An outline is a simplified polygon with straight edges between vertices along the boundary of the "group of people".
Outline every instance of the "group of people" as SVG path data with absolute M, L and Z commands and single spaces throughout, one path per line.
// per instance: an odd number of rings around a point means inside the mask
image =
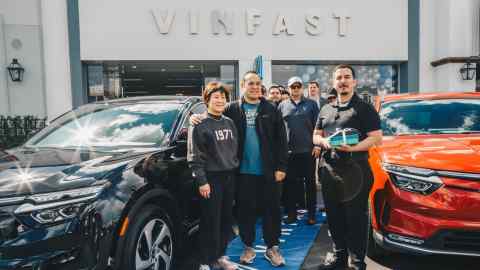
M 337 91 L 333 88 L 326 92 L 326 98 L 320 94 L 320 86 L 318 81 L 313 80 L 308 82 L 307 92 L 306 97 L 315 101 L 319 107 L 319 109 L 324 105 L 328 103 L 335 102 L 337 97 Z M 276 105 L 280 104 L 284 100 L 290 99 L 290 91 L 286 90 L 284 86 L 276 84 L 273 84 L 267 91 L 266 87 L 262 85 L 262 95 L 268 100 L 272 102 Z
M 353 269 L 366 269 L 365 260 L 368 226 L 368 214 L 367 201 L 372 182 L 372 176 L 368 162 L 368 148 L 381 142 L 380 119 L 372 106 L 362 101 L 355 93 L 356 82 L 354 69 L 347 65 L 339 65 L 334 70 L 333 88 L 337 90 L 325 101 L 319 95 L 318 83 L 312 81 L 308 85 L 310 97 L 303 96 L 303 81 L 298 76 L 288 79 L 288 97 L 281 101 L 282 93 L 280 86 L 271 86 L 267 93 L 262 94 L 262 82 L 260 76 L 252 71 L 246 73 L 240 82 L 242 93 L 240 100 L 227 103 L 230 91 L 219 82 L 211 82 L 204 89 L 203 98 L 207 108 L 207 114 L 191 116 L 188 140 L 188 160 L 201 197 L 200 246 L 201 251 L 200 270 L 206 270 L 218 268 L 230 270 L 238 269 L 238 264 L 230 261 L 225 255 L 226 249 L 232 237 L 232 224 L 236 221 L 244 249 L 238 263 L 251 265 L 256 257 L 254 246 L 256 222 L 258 217 L 262 218 L 263 237 L 267 248 L 264 256 L 275 268 L 286 264 L 279 247 L 282 221 L 281 206 L 282 198 L 287 217 L 285 223 L 297 222 L 297 208 L 304 205 L 308 211 L 307 224 L 312 225 L 316 223 L 317 202 L 315 176 L 317 167 L 315 161 L 322 156 L 324 161 L 319 171 L 329 227 L 334 245 L 333 255 L 328 257 L 321 269 L 345 269 L 348 265 L 349 252 Z M 351 167 L 359 173 L 362 192 L 347 201 L 338 199 L 337 194 Z M 354 128 L 360 132 L 360 142 L 355 145 L 343 145 L 332 150 L 328 137 L 339 129 Z

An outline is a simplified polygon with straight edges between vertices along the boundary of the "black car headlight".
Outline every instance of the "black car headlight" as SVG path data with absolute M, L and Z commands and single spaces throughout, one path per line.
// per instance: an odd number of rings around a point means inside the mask
M 60 222 L 77 217 L 77 215 L 85 208 L 86 204 L 79 203 L 81 204 L 74 204 L 59 208 L 53 209 L 48 209 L 32 212 L 31 215 L 32 218 L 39 223 L 44 224 L 55 223 Z
M 99 186 L 95 186 L 64 191 L 32 195 L 26 198 L 25 201 L 30 201 L 19 206 L 14 212 L 16 215 L 23 216 L 27 215 L 29 216 L 38 223 L 43 224 L 48 224 L 62 222 L 77 217 L 89 203 L 98 197 L 104 188 L 104 184 Z
M 384 163 L 383 166 L 384 170 L 388 173 L 393 184 L 398 188 L 407 191 L 421 194 L 428 195 L 440 188 L 443 184 L 442 180 L 436 175 L 435 171 L 428 169 L 405 166 Z

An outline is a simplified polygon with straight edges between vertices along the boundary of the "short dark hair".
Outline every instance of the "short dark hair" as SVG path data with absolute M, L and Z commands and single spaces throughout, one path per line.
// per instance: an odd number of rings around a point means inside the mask
M 350 69 L 352 74 L 353 79 L 356 79 L 356 76 L 354 68 L 350 65 L 346 64 L 343 64 L 336 66 L 333 71 L 334 74 L 337 70 L 342 69 Z
M 309 81 L 308 84 L 310 85 L 311 84 L 315 84 L 319 89 L 320 87 L 320 86 L 318 82 L 314 80 L 313 81 Z
M 286 95 L 290 96 L 290 93 L 286 90 L 284 89 L 280 91 L 281 93 L 281 95 L 288 94 Z
M 269 90 L 270 93 L 270 90 L 275 88 L 279 90 L 280 92 L 280 86 L 275 84 L 271 86 L 270 86 L 268 90 Z
M 251 70 L 246 72 L 245 72 L 241 80 L 241 84 L 242 86 L 245 82 L 245 77 L 251 74 L 258 75 L 256 76 L 260 77 L 258 73 L 255 71 Z
M 220 92 L 225 94 L 227 100 L 229 100 L 230 90 L 226 87 L 220 82 L 216 81 L 212 81 L 207 84 L 202 94 L 202 95 L 204 102 L 208 105 L 211 95 L 215 92 Z

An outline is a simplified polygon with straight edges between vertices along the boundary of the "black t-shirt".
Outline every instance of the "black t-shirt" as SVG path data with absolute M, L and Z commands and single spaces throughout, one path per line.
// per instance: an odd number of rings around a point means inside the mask
M 354 94 L 348 105 L 343 107 L 338 105 L 338 103 L 324 105 L 321 110 L 318 117 L 316 127 L 317 130 L 323 130 L 326 136 L 329 136 L 340 129 L 351 128 L 357 129 L 360 133 L 360 141 L 364 140 L 367 136 L 367 133 L 381 129 L 380 120 L 379 115 L 372 105 L 359 98 L 358 95 Z M 357 152 L 352 154 L 352 155 L 360 157 L 368 157 L 368 152 Z

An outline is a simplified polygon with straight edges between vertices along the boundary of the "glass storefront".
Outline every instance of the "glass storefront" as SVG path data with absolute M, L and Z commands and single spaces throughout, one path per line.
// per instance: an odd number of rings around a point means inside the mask
M 127 61 L 119 62 L 107 61 L 105 62 L 86 62 L 88 98 L 89 102 L 105 99 L 152 95 L 177 95 L 200 96 L 203 88 L 209 82 L 215 80 L 223 82 L 232 89 L 232 100 L 239 96 L 238 83 L 239 74 L 237 61 L 211 61 L 207 62 L 185 61 L 153 61 L 143 62 Z M 359 94 L 371 96 L 382 94 L 397 93 L 399 89 L 399 64 L 380 64 L 368 63 L 366 64 L 354 64 L 358 83 L 357 90 Z M 331 87 L 332 72 L 337 63 L 305 63 L 272 61 L 272 84 L 286 85 L 289 78 L 293 76 L 300 76 L 304 82 L 317 81 L 320 85 L 322 96 L 326 94 Z
M 127 97 L 154 95 L 177 95 L 200 96 L 203 88 L 208 82 L 216 80 L 222 82 L 231 88 L 233 97 L 237 96 L 237 70 L 238 66 L 236 62 L 122 62 L 103 62 L 101 63 L 86 63 L 88 98 L 89 102 L 106 98 L 111 99 Z
M 358 93 L 373 95 L 394 93 L 398 93 L 399 85 L 399 76 L 398 71 L 399 69 L 397 64 L 353 64 L 356 73 L 357 83 L 357 89 Z M 298 76 L 302 78 L 304 82 L 313 81 L 317 81 L 320 85 L 321 91 L 324 96 L 332 86 L 332 76 L 333 70 L 336 64 L 293 64 L 274 62 L 272 66 L 272 82 L 276 84 L 286 85 L 289 78 L 293 76 Z

